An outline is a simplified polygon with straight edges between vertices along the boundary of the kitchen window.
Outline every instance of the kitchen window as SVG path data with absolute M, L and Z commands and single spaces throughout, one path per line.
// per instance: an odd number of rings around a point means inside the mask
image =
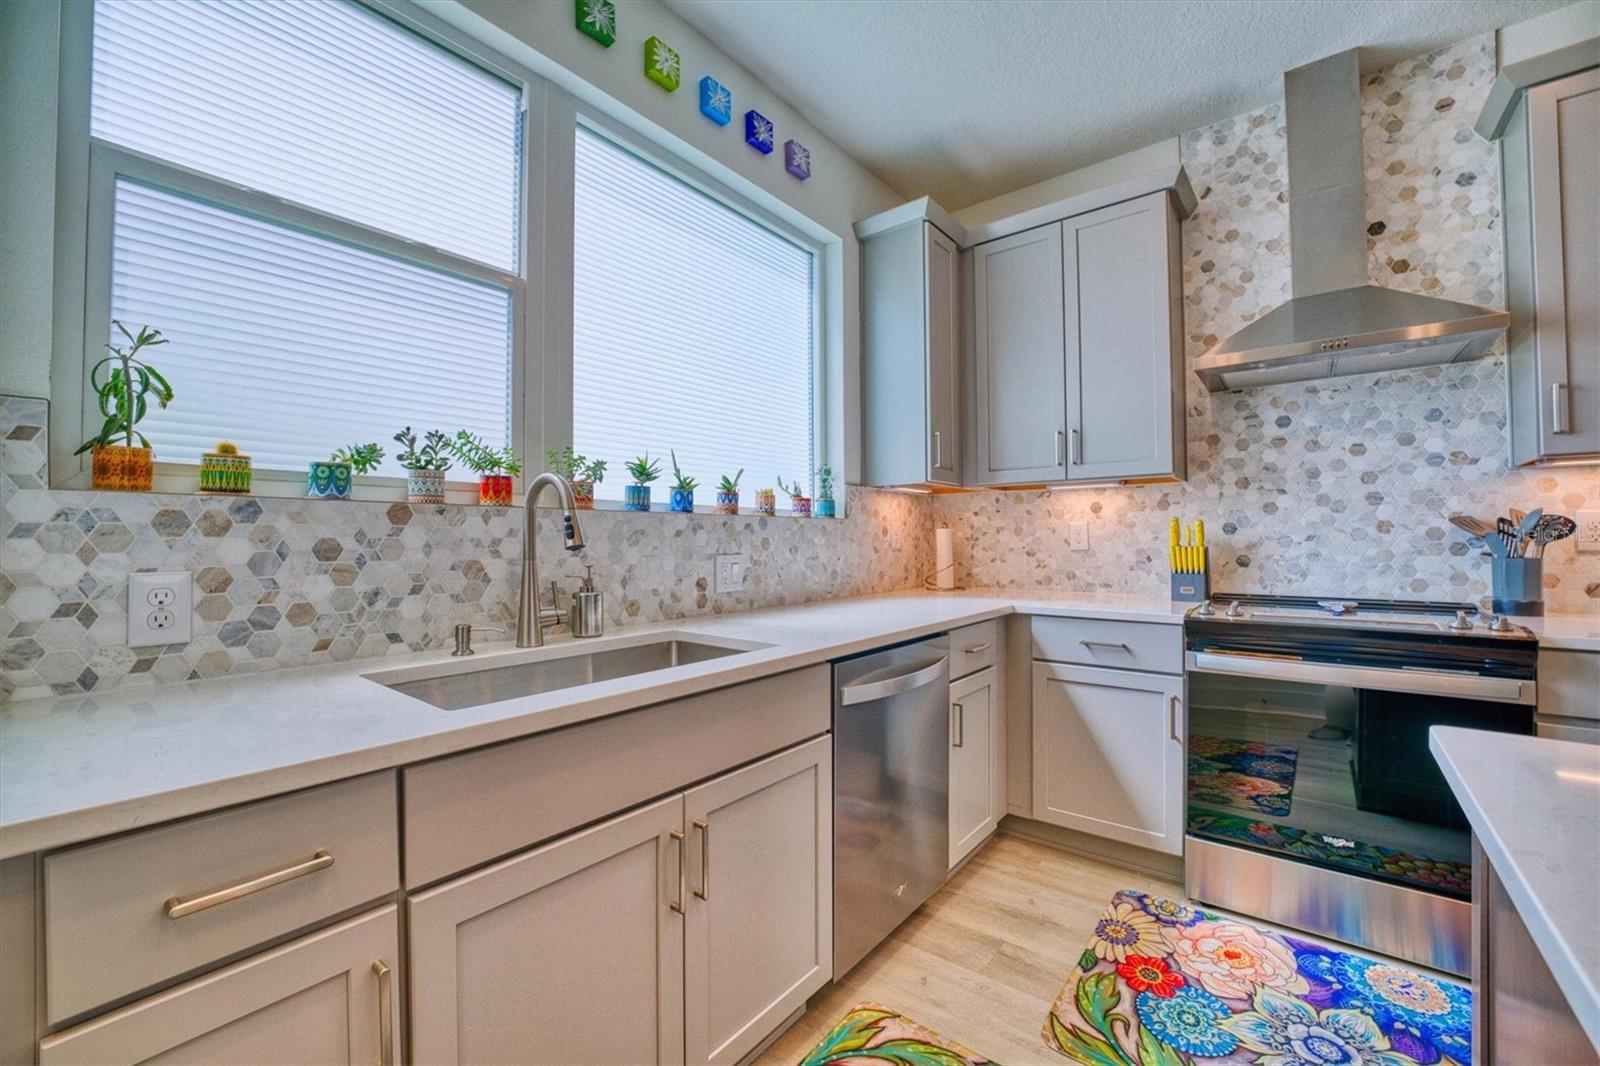
M 717 479 L 743 468 L 742 497 L 748 507 L 759 488 L 798 480 L 809 492 L 817 457 L 816 249 L 706 190 L 689 176 L 667 168 L 609 134 L 580 124 L 576 130 L 574 246 L 573 422 L 576 451 L 609 464 L 605 479 L 595 490 L 602 499 L 620 499 L 629 478 L 622 464 L 643 452 L 662 458 L 663 486 L 671 477 L 669 450 L 675 450 L 681 468 L 700 482 L 696 503 L 711 505 Z
M 261 472 L 298 471 L 342 445 L 375 440 L 390 454 L 380 474 L 401 475 L 390 436 L 401 427 L 468 429 L 498 446 L 518 440 L 520 403 L 514 402 L 527 286 L 524 264 L 524 87 L 358 4 L 122 0 L 94 4 L 89 107 L 87 274 L 83 370 L 98 361 L 117 321 L 157 326 L 170 341 L 151 357 L 175 387 L 176 402 L 141 422 L 160 464 L 193 464 L 222 438 L 236 441 Z M 83 387 L 80 441 L 99 425 L 91 394 Z

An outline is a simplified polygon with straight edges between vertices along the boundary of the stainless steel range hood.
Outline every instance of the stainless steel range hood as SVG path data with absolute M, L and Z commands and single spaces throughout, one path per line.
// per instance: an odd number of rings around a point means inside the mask
M 1211 392 L 1447 363 L 1481 357 L 1509 325 L 1510 315 L 1502 311 L 1375 286 L 1368 282 L 1358 54 L 1351 49 L 1284 74 L 1289 189 L 1292 299 L 1197 357 L 1194 369 Z

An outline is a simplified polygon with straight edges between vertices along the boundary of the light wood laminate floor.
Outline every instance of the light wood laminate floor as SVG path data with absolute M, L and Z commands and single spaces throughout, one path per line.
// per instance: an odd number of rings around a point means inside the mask
M 1132 888 L 1164 895 L 1182 895 L 1179 884 L 1002 833 L 996 835 L 931 899 L 847 976 L 813 996 L 806 1013 L 757 1060 L 762 1064 L 797 1063 L 848 1009 L 867 1000 L 885 1005 L 992 1059 L 1009 1064 L 1046 1063 L 1064 1066 L 1067 1060 L 1046 1048 L 1040 1035 L 1045 1015 L 1060 986 L 1088 942 L 1094 923 L 1117 889 Z

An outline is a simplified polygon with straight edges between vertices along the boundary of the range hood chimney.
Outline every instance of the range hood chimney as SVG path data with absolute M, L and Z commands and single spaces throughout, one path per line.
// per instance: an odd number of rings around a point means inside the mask
M 1287 72 L 1284 77 L 1289 193 L 1292 299 L 1197 357 L 1194 369 L 1211 392 L 1456 362 L 1481 357 L 1511 322 L 1507 312 L 1374 286 L 1368 280 L 1358 51 L 1352 49 Z

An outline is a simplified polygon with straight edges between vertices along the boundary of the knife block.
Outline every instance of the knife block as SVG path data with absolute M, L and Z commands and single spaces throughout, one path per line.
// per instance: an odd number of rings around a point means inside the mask
M 1202 548 L 1202 570 L 1198 573 L 1184 573 L 1174 572 L 1170 575 L 1171 581 L 1171 599 L 1175 602 L 1201 602 L 1210 598 L 1209 548 Z

